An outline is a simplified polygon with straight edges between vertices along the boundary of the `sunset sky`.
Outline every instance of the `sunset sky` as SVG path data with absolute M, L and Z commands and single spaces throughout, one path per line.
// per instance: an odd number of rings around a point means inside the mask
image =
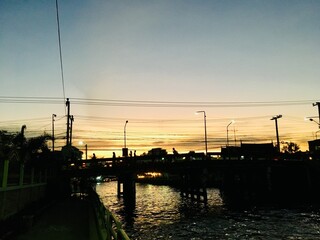
M 318 109 L 311 104 L 320 101 L 320 1 L 313 0 L 261 1 L 171 0 L 103 1 L 67 0 L 59 1 L 60 28 L 64 75 L 64 87 L 61 77 L 55 0 L 0 0 L 0 129 L 18 132 L 23 124 L 27 125 L 26 137 L 30 137 L 44 132 L 51 133 L 51 115 L 57 114 L 55 125 L 57 140 L 56 147 L 63 146 L 66 129 L 66 123 L 64 98 L 71 98 L 71 114 L 75 116 L 73 145 L 83 149 L 81 141 L 88 145 L 89 155 L 95 152 L 98 157 L 111 157 L 114 150 L 118 156 L 124 143 L 124 126 L 127 119 L 127 145 L 130 150 L 137 150 L 138 155 L 155 147 L 162 147 L 170 152 L 174 146 L 179 152 L 204 151 L 204 130 L 203 115 L 194 115 L 197 110 L 207 111 L 208 151 L 216 151 L 226 144 L 227 126 L 232 120 L 236 122 L 228 127 L 230 145 L 245 142 L 276 142 L 274 121 L 269 120 L 275 115 L 282 114 L 282 118 L 278 120 L 280 140 L 297 142 L 303 150 L 307 150 L 307 141 L 315 138 L 318 127 L 315 122 L 306 121 L 304 117 L 314 117 L 318 122 Z

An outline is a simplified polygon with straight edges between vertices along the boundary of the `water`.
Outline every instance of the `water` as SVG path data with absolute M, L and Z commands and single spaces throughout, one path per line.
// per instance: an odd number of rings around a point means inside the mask
M 286 208 L 254 208 L 238 210 L 226 208 L 221 200 L 217 189 L 208 189 L 208 204 L 197 203 L 187 199 L 182 198 L 178 190 L 167 186 L 157 186 L 145 184 L 137 184 L 136 205 L 134 209 L 129 208 L 123 204 L 122 198 L 119 200 L 116 195 L 117 186 L 116 182 L 110 182 L 97 185 L 97 191 L 104 203 L 111 211 L 115 213 L 122 222 L 127 233 L 131 239 L 142 239 L 146 240 L 157 239 L 190 239 L 194 240 L 205 239 L 313 239 L 320 239 L 320 208 L 310 207 L 284 209 Z

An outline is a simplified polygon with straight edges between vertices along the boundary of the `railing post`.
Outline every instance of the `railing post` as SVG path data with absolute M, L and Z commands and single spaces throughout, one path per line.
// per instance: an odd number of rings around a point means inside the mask
M 9 160 L 4 160 L 4 164 L 3 173 L 2 186 L 0 186 L 4 189 L 8 188 L 7 187 L 8 176 L 9 168 Z
M 39 170 L 39 174 L 38 179 L 39 177 L 38 182 L 41 183 L 42 183 L 42 169 Z
M 31 169 L 31 185 L 35 184 L 34 183 L 34 171 L 35 173 L 33 166 Z
M 107 238 L 105 239 L 110 240 L 111 240 L 111 236 L 112 236 L 111 230 L 112 226 L 111 219 L 109 211 L 106 211 L 105 218 L 106 218 L 106 222 Z
M 19 186 L 22 187 L 24 182 L 24 165 L 22 162 L 20 165 L 19 183 Z

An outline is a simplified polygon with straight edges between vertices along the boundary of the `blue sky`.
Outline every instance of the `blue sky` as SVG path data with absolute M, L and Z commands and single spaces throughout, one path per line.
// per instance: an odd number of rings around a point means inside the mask
M 59 1 L 61 35 L 66 97 L 70 98 L 140 100 L 192 102 L 243 102 L 319 100 L 320 74 L 320 1 L 165 1 Z M 27 97 L 63 97 L 58 45 L 55 1 L 16 1 L 0 0 L 0 96 Z M 312 132 L 317 130 L 312 124 L 301 122 L 295 128 L 291 120 L 317 115 L 317 109 L 308 104 L 293 106 L 200 109 L 207 111 L 207 116 L 215 123 L 221 119 L 227 119 L 220 126 L 213 126 L 212 134 L 224 134 L 228 119 L 245 117 L 266 117 L 265 129 L 261 134 L 274 134 L 273 123 L 266 116 L 282 114 L 290 119 L 285 133 L 289 136 L 299 128 L 303 129 L 304 140 L 312 138 Z M 124 119 L 195 119 L 193 112 L 199 109 L 175 108 L 93 107 L 76 105 L 73 109 L 75 115 L 120 119 L 116 131 L 120 136 Z M 63 116 L 65 112 L 64 105 L 0 104 L 0 108 L 2 121 L 15 120 L 37 117 L 50 117 L 52 113 Z M 253 135 L 249 132 L 261 128 L 253 121 L 243 135 Z M 87 130 L 92 124 L 83 122 L 79 129 L 87 123 Z

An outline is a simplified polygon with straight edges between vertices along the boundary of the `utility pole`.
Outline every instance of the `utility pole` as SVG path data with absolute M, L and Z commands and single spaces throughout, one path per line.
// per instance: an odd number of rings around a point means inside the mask
M 277 149 L 279 153 L 280 151 L 280 144 L 279 137 L 278 128 L 278 124 L 277 119 L 281 118 L 282 116 L 283 115 L 278 115 L 273 117 L 269 120 L 275 120 L 276 133 L 277 141 Z
M 69 146 L 70 144 L 70 139 L 69 135 L 70 131 L 70 102 L 68 97 L 66 102 L 67 112 L 67 126 L 66 141 L 66 145 Z
M 72 133 L 74 118 L 72 114 L 70 117 L 71 122 L 70 126 L 71 124 L 70 129 L 70 138 L 69 143 L 71 147 L 72 143 Z
M 85 154 L 86 158 L 85 158 L 87 161 L 88 157 L 88 153 L 87 155 L 88 150 L 88 146 L 89 145 L 85 144 Z
M 314 106 L 318 106 L 319 122 L 320 124 L 320 102 L 316 102 L 316 103 L 311 104 Z M 320 125 L 317 126 L 320 128 Z
M 55 122 L 54 118 L 56 117 L 56 114 L 52 114 L 52 152 L 54 152 L 55 137 L 54 136 L 54 120 Z

